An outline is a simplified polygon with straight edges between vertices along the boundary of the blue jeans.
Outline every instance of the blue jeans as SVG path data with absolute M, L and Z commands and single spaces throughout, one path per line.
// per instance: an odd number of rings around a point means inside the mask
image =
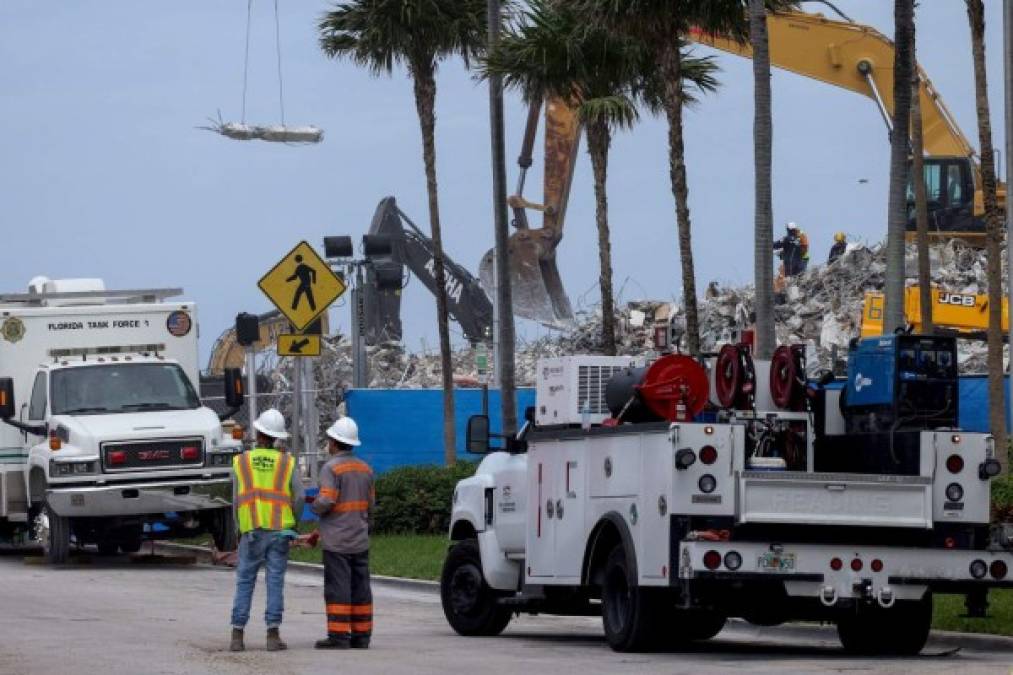
M 253 594 L 259 569 L 264 565 L 267 590 L 265 621 L 268 628 L 281 626 L 284 607 L 283 590 L 290 540 L 279 532 L 259 529 L 242 534 L 239 542 L 236 587 L 231 619 L 231 625 L 242 630 L 248 622 Z

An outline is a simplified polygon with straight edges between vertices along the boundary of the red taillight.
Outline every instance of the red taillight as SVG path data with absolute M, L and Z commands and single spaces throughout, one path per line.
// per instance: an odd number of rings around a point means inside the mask
M 830 562 L 830 566 L 832 570 L 836 571 L 840 571 L 843 567 L 843 562 L 840 558 L 834 557 Z
M 860 572 L 863 568 L 863 564 L 862 559 L 856 558 L 851 561 L 850 568 L 855 572 Z
M 878 573 L 882 571 L 884 567 L 883 562 L 879 559 L 875 559 L 871 562 L 870 567 L 873 572 Z
M 956 547 L 956 540 L 952 537 L 946 537 L 944 541 L 944 547 L 948 549 L 952 549 Z
M 721 565 L 722 558 L 719 552 L 712 550 L 706 552 L 703 558 L 703 562 L 705 567 L 710 570 L 715 570 Z
M 111 451 L 107 453 L 106 457 L 108 465 L 118 465 L 126 463 L 127 456 L 125 451 Z
M 199 448 L 194 446 L 188 446 L 181 448 L 180 453 L 181 459 L 185 461 L 194 461 L 199 459 L 200 453 Z
M 1008 570 L 1006 563 L 1001 560 L 994 560 L 990 567 L 990 574 L 995 579 L 1000 580 L 1006 577 Z
M 964 467 L 964 459 L 959 455 L 954 454 L 949 456 L 946 461 L 946 466 L 949 471 L 954 474 L 960 473 Z
M 716 462 L 718 454 L 716 449 L 712 446 L 708 445 L 701 448 L 698 456 L 701 462 L 706 465 L 710 465 Z

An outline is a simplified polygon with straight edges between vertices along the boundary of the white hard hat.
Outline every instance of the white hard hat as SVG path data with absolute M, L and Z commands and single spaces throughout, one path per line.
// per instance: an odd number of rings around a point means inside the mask
M 359 438 L 358 426 L 352 418 L 348 417 L 342 417 L 335 422 L 326 432 L 327 436 L 341 443 L 352 446 L 358 446 L 361 444 Z
M 283 416 L 277 409 L 271 408 L 262 412 L 253 423 L 253 427 L 258 431 L 273 438 L 282 440 L 287 439 L 291 436 L 285 429 L 285 421 Z
M 798 230 L 798 225 L 793 221 L 791 221 L 786 223 L 786 229 L 789 230 Z

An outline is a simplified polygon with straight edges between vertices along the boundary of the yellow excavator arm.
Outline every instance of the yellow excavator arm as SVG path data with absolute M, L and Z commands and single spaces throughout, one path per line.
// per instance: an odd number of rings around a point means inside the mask
M 988 295 L 954 293 L 933 287 L 931 291 L 932 306 L 931 315 L 935 332 L 949 334 L 968 339 L 984 339 L 988 325 Z M 876 291 L 865 292 L 861 324 L 861 337 L 880 336 L 883 332 L 883 318 L 884 298 L 883 293 Z M 922 333 L 919 286 L 908 286 L 905 292 L 905 321 L 917 333 Z M 1008 300 L 1004 297 L 1002 309 L 1002 329 L 1004 337 L 1008 333 L 1009 319 Z
M 867 96 L 875 102 L 888 129 L 892 131 L 894 77 L 893 72 L 895 48 L 892 41 L 874 28 L 849 21 L 828 19 L 820 15 L 789 11 L 771 15 L 768 19 L 770 60 L 772 66 Z M 984 212 L 981 175 L 974 149 L 924 71 L 919 67 L 919 87 L 923 124 L 923 144 L 926 157 L 926 181 L 930 194 L 930 209 L 938 212 L 939 218 L 932 230 L 951 236 L 982 236 L 985 227 L 980 219 Z M 696 29 L 689 34 L 690 40 L 740 57 L 752 58 L 751 45 Z M 998 186 L 999 209 L 1005 208 L 1005 186 L 1000 182 Z M 961 165 L 966 165 L 967 176 L 957 178 L 962 170 Z

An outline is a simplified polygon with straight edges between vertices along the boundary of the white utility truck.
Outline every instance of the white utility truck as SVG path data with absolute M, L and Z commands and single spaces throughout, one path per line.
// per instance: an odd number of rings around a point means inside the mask
M 805 379 L 804 349 L 782 346 L 771 361 L 754 363 L 745 345 L 729 345 L 708 362 L 668 353 L 642 369 L 623 357 L 568 357 L 541 361 L 535 406 L 520 433 L 489 454 L 489 418 L 477 415 L 468 421 L 468 449 L 486 454 L 475 475 L 458 483 L 453 498 L 450 547 L 441 582 L 443 609 L 452 628 L 464 635 L 497 635 L 516 612 L 602 616 L 606 638 L 614 650 L 631 651 L 712 638 L 731 616 L 767 626 L 793 620 L 834 621 L 844 648 L 854 652 L 912 654 L 922 649 L 930 628 L 933 592 L 965 594 L 968 614 L 984 616 L 989 588 L 1013 587 L 1011 526 L 990 524 L 990 479 L 1000 472 L 991 435 L 958 430 L 957 352 L 953 338 L 898 335 L 856 342 L 850 356 L 848 382 Z
M 145 537 L 187 536 L 208 530 L 221 550 L 233 550 L 236 540 L 231 509 L 231 457 L 241 450 L 241 442 L 223 434 L 219 416 L 201 403 L 197 393 L 198 363 L 196 306 L 192 303 L 167 301 L 182 292 L 178 289 L 107 291 L 98 279 L 50 280 L 42 277 L 32 280 L 27 293 L 0 294 L 0 428 L 0 542 L 22 545 L 38 540 L 50 562 L 65 562 L 72 545 L 95 544 L 103 554 L 138 551 Z M 243 401 L 242 381 L 237 370 L 226 373 L 226 397 L 232 413 Z

